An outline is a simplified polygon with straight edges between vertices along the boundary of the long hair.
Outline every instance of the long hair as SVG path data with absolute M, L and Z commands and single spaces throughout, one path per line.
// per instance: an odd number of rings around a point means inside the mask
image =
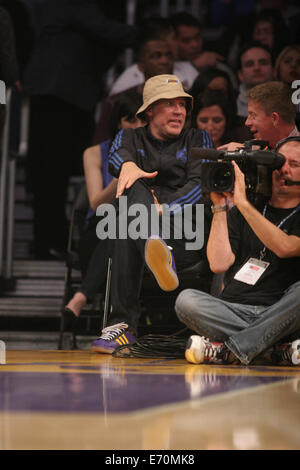
M 191 126 L 197 129 L 197 117 L 200 111 L 205 108 L 213 106 L 217 106 L 221 109 L 222 113 L 225 117 L 226 122 L 225 127 L 224 133 L 222 137 L 222 141 L 227 141 L 227 138 L 230 134 L 235 122 L 235 116 L 232 112 L 228 99 L 224 93 L 218 90 L 212 90 L 208 89 L 204 92 L 194 99 L 194 108 L 192 113 Z
M 109 123 L 110 125 L 111 135 L 115 135 L 118 132 L 119 128 L 118 128 L 121 118 L 126 117 L 130 120 L 135 117 L 137 111 L 142 104 L 142 95 L 134 90 L 129 90 L 129 91 L 122 93 L 115 103 L 112 112 Z

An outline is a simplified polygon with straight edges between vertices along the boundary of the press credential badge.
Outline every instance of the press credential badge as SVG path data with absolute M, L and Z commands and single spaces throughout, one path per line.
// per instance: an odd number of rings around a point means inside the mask
M 258 280 L 262 275 L 268 267 L 270 263 L 260 260 L 254 258 L 250 258 L 235 275 L 234 278 L 239 281 L 251 285 L 255 285 Z

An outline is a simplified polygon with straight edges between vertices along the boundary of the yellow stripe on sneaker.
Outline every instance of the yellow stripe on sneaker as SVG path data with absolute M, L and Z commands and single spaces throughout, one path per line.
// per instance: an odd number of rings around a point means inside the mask
M 125 344 L 129 344 L 129 342 L 126 336 L 125 335 L 124 333 L 122 336 L 122 338 L 125 342 Z

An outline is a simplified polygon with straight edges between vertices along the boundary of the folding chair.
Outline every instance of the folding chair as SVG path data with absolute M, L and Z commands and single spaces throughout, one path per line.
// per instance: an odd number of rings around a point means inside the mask
M 62 301 L 60 325 L 59 331 L 58 350 L 63 348 L 64 337 L 66 332 L 63 315 L 62 313 L 66 305 L 73 296 L 79 287 L 82 279 L 80 262 L 78 252 L 78 242 L 86 221 L 86 217 L 89 207 L 89 202 L 86 187 L 84 184 L 80 190 L 75 200 L 72 210 L 69 232 L 66 260 L 64 293 Z M 98 322 L 101 315 L 101 307 L 100 305 L 101 293 L 96 297 L 92 304 L 88 304 L 82 311 L 78 323 L 82 323 L 83 318 L 87 322 L 87 326 L 86 330 L 90 329 L 91 319 L 96 317 Z M 72 349 L 77 349 L 77 344 L 76 335 L 79 331 L 79 326 L 76 331 L 71 331 L 72 339 L 71 345 Z M 97 331 L 100 329 L 97 325 Z

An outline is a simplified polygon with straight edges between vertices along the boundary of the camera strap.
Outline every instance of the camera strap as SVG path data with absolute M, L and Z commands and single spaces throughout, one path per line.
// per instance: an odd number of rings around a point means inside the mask
M 300 204 L 298 204 L 298 205 L 292 212 L 276 225 L 279 228 L 281 228 L 283 224 L 300 210 Z M 266 246 L 264 246 L 262 250 L 260 252 L 260 259 L 261 261 L 264 257 L 266 253 Z M 268 204 L 266 203 L 263 210 L 262 215 L 265 217 L 267 209 Z

